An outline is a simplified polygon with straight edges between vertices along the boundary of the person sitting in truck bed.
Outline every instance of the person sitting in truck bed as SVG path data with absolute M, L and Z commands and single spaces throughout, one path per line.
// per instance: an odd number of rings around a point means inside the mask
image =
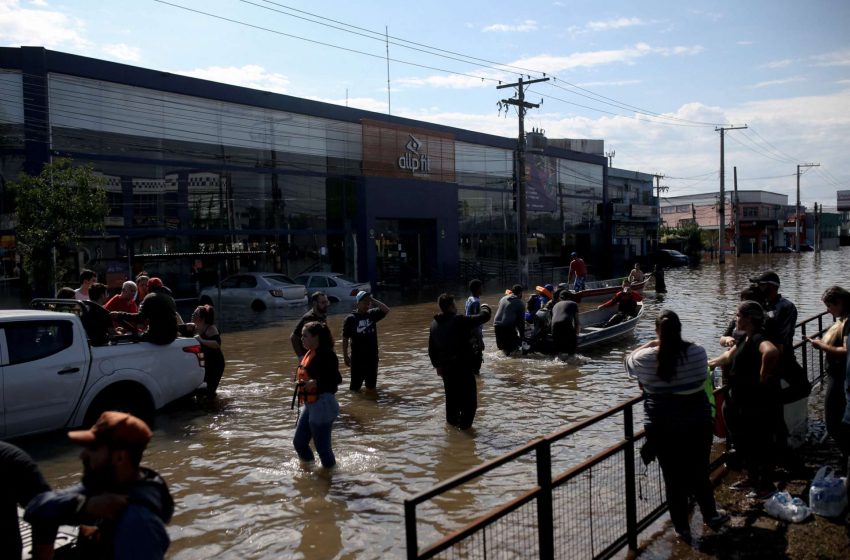
M 88 292 L 89 296 L 89 300 L 80 302 L 84 310 L 81 316 L 81 320 L 85 329 L 91 345 L 96 346 L 106 345 L 109 341 L 110 336 L 114 334 L 112 322 L 109 312 L 101 306 L 107 301 L 107 286 L 100 283 L 94 283 L 89 288 Z
M 178 332 L 178 315 L 175 302 L 168 289 L 163 286 L 161 279 L 154 277 L 149 279 L 148 284 L 149 292 L 143 300 L 138 313 L 114 312 L 110 313 L 112 319 L 122 320 L 134 324 L 147 321 L 148 325 L 147 330 L 142 335 L 141 340 L 162 345 L 169 344 L 176 339 Z

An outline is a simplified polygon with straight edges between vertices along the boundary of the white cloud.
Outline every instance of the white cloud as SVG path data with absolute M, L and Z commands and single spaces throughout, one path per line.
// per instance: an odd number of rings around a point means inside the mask
M 843 79 L 845 80 L 840 80 L 836 82 L 837 84 L 844 85 L 850 85 L 850 79 Z
M 21 8 L 19 0 L 1 0 L 0 5 L 0 42 L 7 46 L 44 46 L 48 48 L 73 48 L 83 50 L 91 48 L 91 41 L 87 40 L 82 34 L 85 30 L 85 24 L 81 19 L 70 17 L 58 11 Z M 46 3 L 33 3 L 34 6 L 42 6 Z
M 753 45 L 754 43 L 754 41 L 750 40 L 740 40 L 736 42 L 736 44 L 742 46 L 746 46 Z
M 760 82 L 753 85 L 749 86 L 750 89 L 757 89 L 776 86 L 792 83 L 798 82 L 805 81 L 805 78 L 800 76 L 796 76 L 794 77 L 765 81 Z
M 592 31 L 604 31 L 629 27 L 644 25 L 647 23 L 636 17 L 627 18 L 621 17 L 615 19 L 600 21 L 592 21 L 587 24 L 586 28 Z
M 836 51 L 820 55 L 809 57 L 814 61 L 814 65 L 820 67 L 843 66 L 850 66 L 850 49 L 846 50 Z
M 494 24 L 487 26 L 482 29 L 483 32 L 526 32 L 535 31 L 538 29 L 537 22 L 533 20 L 526 20 L 520 24 Z
M 141 60 L 141 52 L 139 48 L 127 45 L 123 43 L 119 43 L 117 44 L 107 44 L 102 47 L 103 52 L 112 57 L 119 60 L 129 62 L 137 62 Z
M 761 66 L 761 68 L 774 69 L 784 68 L 789 66 L 793 63 L 793 59 L 783 59 L 781 60 L 777 60 L 769 62 Z
M 241 67 L 223 67 L 215 66 L 184 71 L 178 70 L 175 73 L 192 77 L 261 90 L 279 93 L 286 93 L 289 85 L 289 80 L 285 75 L 266 71 L 261 65 L 246 65 Z
M 32 5 L 42 7 L 46 7 L 48 4 L 46 0 L 31 0 L 28 2 Z

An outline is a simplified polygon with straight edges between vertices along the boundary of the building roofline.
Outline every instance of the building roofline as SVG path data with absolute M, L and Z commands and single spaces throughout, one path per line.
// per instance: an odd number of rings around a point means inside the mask
M 40 55 L 43 59 L 46 72 L 56 73 L 225 102 L 308 115 L 346 122 L 359 123 L 365 118 L 394 124 L 453 134 L 455 140 L 513 150 L 517 142 L 516 138 L 508 138 L 469 130 L 323 102 L 197 78 L 47 49 L 39 46 L 23 46 L 19 47 L 0 47 L 0 68 L 23 70 L 25 53 L 34 58 Z M 605 157 L 550 146 L 544 154 L 603 165 L 608 161 Z

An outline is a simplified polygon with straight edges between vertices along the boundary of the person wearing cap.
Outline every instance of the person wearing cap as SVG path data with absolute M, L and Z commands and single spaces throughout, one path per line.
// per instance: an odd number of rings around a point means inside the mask
M 343 322 L 342 341 L 344 363 L 351 368 L 350 391 L 359 391 L 365 382 L 366 389 L 372 390 L 376 389 L 379 357 L 377 323 L 389 314 L 389 307 L 371 296 L 371 292 L 361 290 L 356 295 L 356 308 Z
M 148 327 L 140 339 L 149 342 L 161 345 L 169 344 L 176 339 L 178 332 L 178 324 L 181 324 L 174 299 L 158 277 L 149 278 L 148 285 L 149 292 L 145 297 L 137 313 L 130 313 L 117 311 L 110 313 L 112 319 L 137 324 L 147 320 Z
M 709 367 L 728 366 L 728 390 L 723 406 L 723 415 L 748 477 L 734 488 L 754 490 L 757 497 L 764 499 L 775 490 L 772 478 L 782 435 L 777 421 L 782 416 L 782 406 L 779 395 L 780 388 L 778 370 L 780 350 L 764 336 L 765 313 L 761 305 L 754 301 L 743 301 L 736 308 L 736 327 L 743 335 L 734 347 L 708 362 Z
M 494 320 L 494 331 L 497 347 L 508 357 L 520 347 L 525 336 L 525 306 L 522 301 L 523 287 L 516 283 L 510 290 L 506 291 L 506 295 L 500 299 Z
M 305 355 L 307 350 L 303 346 L 301 338 L 302 332 L 304 325 L 310 322 L 318 322 L 325 323 L 327 320 L 327 313 L 330 303 L 326 294 L 321 291 L 316 291 L 310 296 L 311 308 L 308 312 L 304 314 L 296 325 L 290 337 L 290 341 L 294 351 L 299 360 Z
M 623 281 L 621 290 L 616 293 L 611 299 L 599 305 L 596 309 L 601 309 L 617 305 L 619 310 L 605 323 L 603 327 L 609 327 L 620 323 L 638 314 L 638 302 L 642 301 L 642 295 L 631 289 L 630 283 L 627 279 Z
M 25 519 L 32 524 L 80 525 L 77 547 L 81 558 L 162 559 L 171 541 L 165 527 L 173 515 L 174 503 L 166 483 L 158 473 L 140 465 L 143 454 L 152 437 L 151 431 L 144 421 L 127 413 L 108 411 L 103 413 L 91 429 L 68 432 L 69 439 L 83 448 L 80 456 L 83 466 L 82 480 L 79 485 L 60 491 L 42 493 L 32 500 L 26 508 Z
M 798 312 L 795 305 L 779 293 L 780 279 L 776 272 L 768 271 L 754 278 L 750 278 L 750 282 L 758 286 L 764 295 L 764 307 L 767 317 L 773 320 L 783 346 L 780 350 L 784 353 L 792 350 Z
M 480 298 L 483 287 L 482 281 L 478 279 L 474 279 L 469 282 L 468 288 L 471 294 L 466 301 L 464 310 L 467 317 L 478 315 L 481 311 L 481 303 Z M 480 375 L 480 371 L 483 360 L 483 352 L 485 347 L 483 337 L 483 325 L 478 325 L 474 330 L 475 336 L 472 341 L 475 352 L 477 356 L 477 366 L 474 370 L 475 375 Z
M 35 462 L 26 452 L 12 444 L 0 441 L 0 477 L 4 482 L 0 487 L 0 549 L 7 558 L 22 559 L 22 545 L 17 508 L 27 506 L 30 501 L 40 494 L 51 490 Z M 53 558 L 56 524 L 33 524 L 33 540 L 32 559 L 48 559 Z
M 138 313 L 138 305 L 134 302 L 138 291 L 136 283 L 128 280 L 123 283 L 121 292 L 115 295 L 106 302 L 104 308 L 109 311 L 120 311 L 130 313 Z
M 471 427 L 477 410 L 477 384 L 475 378 L 476 367 L 480 367 L 480 361 L 470 340 L 476 338 L 477 329 L 491 318 L 491 308 L 486 304 L 481 304 L 480 312 L 472 315 L 458 315 L 454 295 L 443 293 L 438 298 L 440 313 L 434 316 L 429 332 L 428 353 L 430 361 L 443 381 L 446 398 L 446 423 L 464 430 Z
M 585 289 L 585 283 L 587 272 L 587 268 L 585 262 L 576 252 L 571 252 L 571 260 L 568 271 L 567 283 L 569 283 L 574 276 L 575 278 L 573 289 L 577 292 Z

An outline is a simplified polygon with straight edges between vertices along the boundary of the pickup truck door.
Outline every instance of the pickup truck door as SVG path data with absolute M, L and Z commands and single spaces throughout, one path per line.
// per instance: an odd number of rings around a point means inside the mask
M 67 424 L 78 402 L 87 378 L 89 361 L 89 347 L 81 326 L 75 325 L 74 321 L 59 318 L 5 322 L 0 325 L 0 343 L 2 347 L 2 399 L 0 405 L 5 421 L 5 438 L 62 428 Z

